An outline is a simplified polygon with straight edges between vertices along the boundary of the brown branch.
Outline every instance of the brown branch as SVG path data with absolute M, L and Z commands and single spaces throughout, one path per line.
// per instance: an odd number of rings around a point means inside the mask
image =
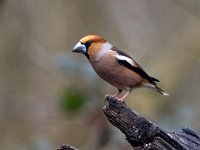
M 141 116 L 141 115 L 127 107 L 125 104 L 118 101 L 111 97 L 107 97 L 106 99 L 108 102 L 108 106 L 104 106 L 103 109 L 104 113 L 111 124 L 118 128 L 121 132 L 125 134 L 126 138 L 126 139 L 132 146 L 135 150 L 190 150 L 200 150 L 200 138 L 193 130 L 186 128 L 182 128 L 181 131 L 177 132 L 171 132 L 163 130 L 162 128 Z M 75 148 L 64 144 L 59 148 L 56 150 L 79 150 Z
M 148 120 L 143 117 L 133 110 L 132 110 L 125 105 L 125 104 L 118 101 L 111 97 L 107 97 L 106 99 L 109 103 L 108 106 L 103 106 L 103 110 L 107 118 L 111 123 L 113 125 L 119 129 L 125 134 L 126 138 L 127 141 L 131 144 L 134 149 L 147 150 L 147 149 L 160 150 L 171 150 L 175 149 L 182 150 L 196 150 L 200 149 L 200 139 L 199 137 L 194 131 L 187 128 L 183 128 L 180 132 L 171 132 L 165 131 L 155 124 Z

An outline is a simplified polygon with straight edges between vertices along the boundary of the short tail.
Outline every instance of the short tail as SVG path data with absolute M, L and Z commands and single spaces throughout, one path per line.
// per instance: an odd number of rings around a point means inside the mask
M 145 83 L 144 86 L 145 87 L 153 89 L 157 91 L 163 95 L 166 96 L 170 95 L 169 94 L 165 92 L 161 89 L 155 84 L 147 83 Z
M 155 87 L 158 92 L 165 96 L 169 96 L 169 94 L 163 91 L 163 90 L 156 86 L 157 87 Z

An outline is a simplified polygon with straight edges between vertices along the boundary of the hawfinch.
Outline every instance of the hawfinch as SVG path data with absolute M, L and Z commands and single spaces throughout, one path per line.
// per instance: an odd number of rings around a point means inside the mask
M 124 52 L 119 50 L 118 48 L 114 46 L 103 38 L 97 35 L 89 35 L 85 37 L 84 37 L 77 43 L 73 49 L 73 52 L 81 53 L 85 55 L 88 59 L 96 73 L 103 79 L 115 87 L 118 88 L 118 92 L 112 96 L 122 102 L 132 90 L 133 89 L 140 87 L 145 87 L 153 89 L 164 95 L 168 95 L 168 93 L 167 93 L 162 90 L 157 86 L 156 82 L 159 82 L 159 80 L 153 77 L 149 76 L 137 62 L 130 56 Z M 126 91 L 125 95 L 120 98 L 117 98 L 119 95 L 123 90 Z

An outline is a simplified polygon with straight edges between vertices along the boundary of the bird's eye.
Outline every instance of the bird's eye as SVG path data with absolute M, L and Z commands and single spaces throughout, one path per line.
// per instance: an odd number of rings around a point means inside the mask
M 88 49 L 90 47 L 93 42 L 91 41 L 89 41 L 85 43 L 85 45 Z

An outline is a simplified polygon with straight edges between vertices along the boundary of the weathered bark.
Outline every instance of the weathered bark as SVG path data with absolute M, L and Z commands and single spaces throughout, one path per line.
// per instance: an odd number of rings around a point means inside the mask
M 125 105 L 125 104 L 118 101 L 111 97 L 107 97 L 106 99 L 109 103 L 108 106 L 103 106 L 103 110 L 107 118 L 111 123 L 113 125 L 119 129 L 125 134 L 126 138 L 127 141 L 131 144 L 134 149 L 145 150 L 149 149 L 158 150 L 172 150 L 176 149 L 181 150 L 200 150 L 200 139 L 198 135 L 192 130 L 187 128 L 182 128 L 182 130 L 178 132 L 169 132 L 164 130 L 155 124 L 148 120 L 143 117 L 133 110 L 132 110 Z
M 121 132 L 125 134 L 126 138 L 126 139 L 132 146 L 135 150 L 200 150 L 200 138 L 193 130 L 186 128 L 182 128 L 181 131 L 175 132 L 171 132 L 163 130 L 162 128 L 141 116 L 141 115 L 127 107 L 125 104 L 118 101 L 112 97 L 107 97 L 106 100 L 108 101 L 108 105 L 103 107 L 103 110 L 107 118 L 113 126 L 117 127 Z M 75 148 L 67 145 L 62 145 L 58 150 L 79 150 Z
M 57 150 L 79 150 L 69 145 L 64 144 L 60 146 Z

